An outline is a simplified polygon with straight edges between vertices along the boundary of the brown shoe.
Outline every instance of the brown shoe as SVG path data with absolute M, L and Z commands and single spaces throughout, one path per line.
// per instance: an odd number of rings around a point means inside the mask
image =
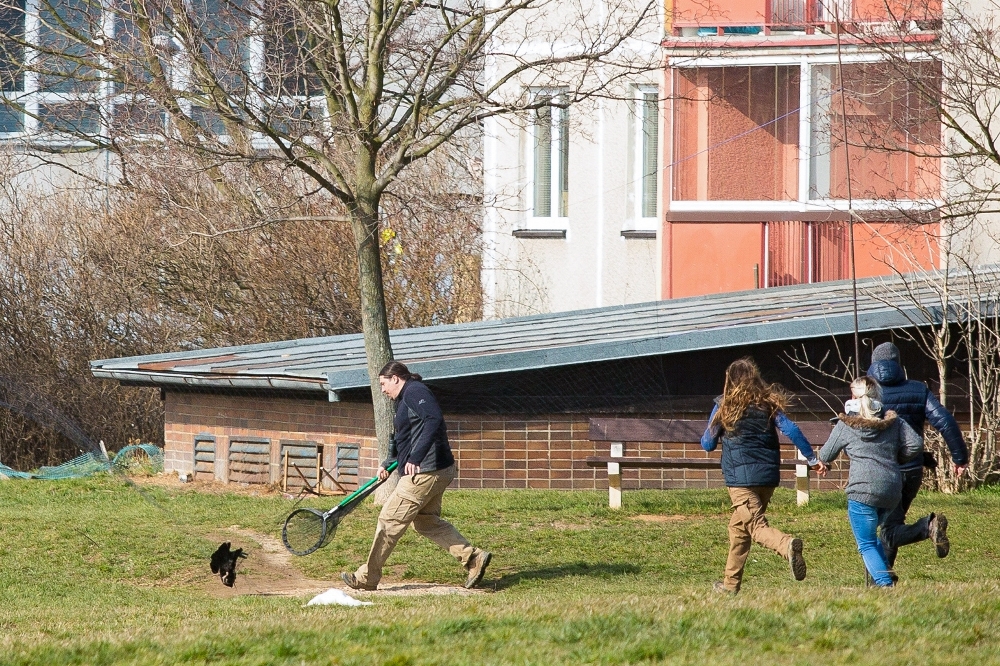
M 797 538 L 793 538 L 789 545 L 787 555 L 792 575 L 796 581 L 802 581 L 806 576 L 806 564 L 802 554 L 803 543 L 801 539 Z
M 363 584 L 357 580 L 355 574 L 347 572 L 342 572 L 341 577 L 342 581 L 350 588 L 356 590 L 369 591 L 373 591 L 377 590 L 377 584 L 373 585 Z
M 479 550 L 471 559 L 467 568 L 468 572 L 468 577 L 463 587 L 470 589 L 478 585 L 481 581 L 484 575 L 486 569 L 491 562 L 492 556 L 491 552 Z
M 713 591 L 721 594 L 730 595 L 736 595 L 738 591 L 726 587 L 723 581 L 714 581 L 712 587 Z
M 948 519 L 942 514 L 933 515 L 928 525 L 929 537 L 935 546 L 937 557 L 942 558 L 946 557 L 950 551 L 950 543 L 947 535 Z

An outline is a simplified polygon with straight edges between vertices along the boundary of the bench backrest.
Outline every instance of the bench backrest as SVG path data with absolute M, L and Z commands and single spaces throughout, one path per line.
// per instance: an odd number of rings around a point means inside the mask
M 707 423 L 703 420 L 617 418 L 590 418 L 589 423 L 589 439 L 593 441 L 622 442 L 683 442 L 688 443 L 699 442 Z M 817 449 L 825 443 L 834 425 L 828 421 L 802 421 L 797 424 L 811 444 Z M 785 444 L 790 444 L 789 440 L 779 430 L 779 440 Z

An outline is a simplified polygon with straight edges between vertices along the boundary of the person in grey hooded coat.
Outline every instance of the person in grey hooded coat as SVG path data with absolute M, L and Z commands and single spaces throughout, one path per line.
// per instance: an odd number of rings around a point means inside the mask
M 923 449 L 922 438 L 903 420 L 892 411 L 883 412 L 878 398 L 879 386 L 872 378 L 863 377 L 852 382 L 852 390 L 858 398 L 847 403 L 856 405 L 858 414 L 843 414 L 819 453 L 819 461 L 830 463 L 844 450 L 851 461 L 846 493 L 848 500 L 848 518 L 865 566 L 876 586 L 891 587 L 896 580 L 887 562 L 886 554 L 877 533 L 878 528 L 899 503 L 902 495 L 902 481 L 899 464 L 919 456 Z

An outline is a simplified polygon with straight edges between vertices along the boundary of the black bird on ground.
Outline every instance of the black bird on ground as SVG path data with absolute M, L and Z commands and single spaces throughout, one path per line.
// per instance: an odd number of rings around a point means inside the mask
M 219 575 L 223 584 L 229 587 L 233 587 L 236 579 L 236 570 L 238 561 L 242 558 L 248 557 L 243 552 L 242 548 L 231 550 L 231 542 L 224 542 L 219 547 L 211 556 L 211 568 L 212 572 Z

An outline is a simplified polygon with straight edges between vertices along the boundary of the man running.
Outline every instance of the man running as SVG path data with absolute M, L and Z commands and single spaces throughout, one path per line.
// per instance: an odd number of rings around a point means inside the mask
M 390 361 L 379 373 L 380 390 L 397 403 L 394 425 L 395 433 L 389 459 L 381 464 L 378 474 L 380 481 L 388 477 L 387 467 L 394 460 L 398 461 L 399 482 L 383 506 L 379 516 L 374 540 L 367 561 L 353 573 L 343 572 L 340 577 L 349 588 L 361 590 L 376 590 L 382 575 L 383 567 L 398 541 L 411 524 L 418 533 L 434 542 L 461 562 L 467 573 L 465 588 L 472 588 L 480 583 L 492 556 L 490 552 L 474 547 L 447 521 L 441 518 L 442 495 L 458 473 L 448 440 L 445 423 L 438 403 L 419 375 L 410 372 L 405 365 L 397 361 Z
M 924 382 L 907 379 L 900 363 L 899 349 L 892 343 L 887 341 L 873 349 L 872 362 L 866 374 L 880 384 L 883 408 L 894 411 L 922 437 L 925 421 L 940 432 L 950 451 L 957 477 L 963 476 L 968 464 L 968 451 L 955 418 L 938 400 Z M 947 532 L 948 520 L 942 513 L 930 513 L 910 525 L 905 524 L 906 514 L 922 483 L 923 473 L 921 455 L 913 460 L 900 465 L 903 485 L 901 502 L 885 521 L 881 535 L 888 565 L 892 569 L 899 547 L 927 539 L 933 540 L 938 558 L 947 557 L 950 547 Z

